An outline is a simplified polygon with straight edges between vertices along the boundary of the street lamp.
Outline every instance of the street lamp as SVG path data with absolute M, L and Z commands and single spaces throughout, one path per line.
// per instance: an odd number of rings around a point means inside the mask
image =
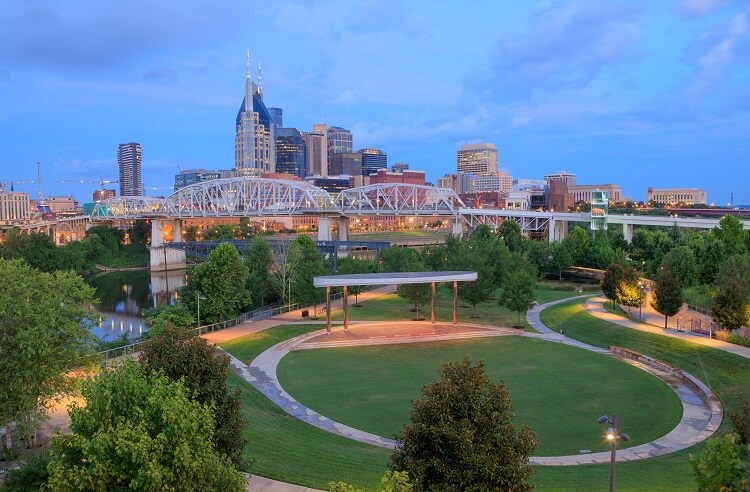
M 617 421 L 617 416 L 613 414 L 611 417 L 605 415 L 598 418 L 597 421 L 600 424 L 609 424 L 610 427 L 607 430 L 606 438 L 610 443 L 611 448 L 610 467 L 610 474 L 609 491 L 614 492 L 615 474 L 615 466 L 616 458 L 617 440 L 621 440 L 624 442 L 630 441 L 630 436 L 627 434 L 618 434 Z
M 207 298 L 200 295 L 200 293 L 197 293 L 197 323 L 199 328 L 201 326 L 200 321 L 200 301 L 202 300 L 206 300 Z
M 645 286 L 643 282 L 639 281 L 638 283 L 639 293 L 639 318 L 641 322 L 643 320 L 642 315 L 643 297 Z

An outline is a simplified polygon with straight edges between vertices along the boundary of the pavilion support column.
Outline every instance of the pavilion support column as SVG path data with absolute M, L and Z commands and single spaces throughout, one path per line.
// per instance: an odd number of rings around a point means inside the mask
M 453 284 L 453 326 L 457 325 L 457 302 L 458 296 L 457 285 L 457 281 L 454 281 Z
M 435 282 L 431 282 L 431 323 L 434 327 L 435 323 L 435 305 L 436 289 Z
M 331 304 L 330 291 L 330 287 L 326 286 L 326 317 L 327 329 L 327 333 L 330 334 L 332 325 L 331 320 Z
M 348 308 L 348 286 L 344 285 L 343 288 L 343 301 L 344 323 L 344 331 L 347 332 L 348 330 L 349 319 Z

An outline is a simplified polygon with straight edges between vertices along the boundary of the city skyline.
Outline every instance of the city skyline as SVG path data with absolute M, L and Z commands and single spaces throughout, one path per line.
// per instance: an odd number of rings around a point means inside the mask
M 390 162 L 408 162 L 411 169 L 426 170 L 429 182 L 456 169 L 456 152 L 462 143 L 491 142 L 499 149 L 499 167 L 520 178 L 537 178 L 563 170 L 577 174 L 580 183 L 619 183 L 626 197 L 645 199 L 647 187 L 694 187 L 708 190 L 708 201 L 725 205 L 734 191 L 734 203 L 750 203 L 750 191 L 738 186 L 747 159 L 750 109 L 748 7 L 739 2 L 712 0 L 677 0 L 654 5 L 649 2 L 545 2 L 522 6 L 484 2 L 466 10 L 449 4 L 381 2 L 331 2 L 252 6 L 237 3 L 215 12 L 197 3 L 155 7 L 147 3 L 122 6 L 106 2 L 71 11 L 43 4 L 9 3 L 0 31 L 0 90 L 4 103 L 0 112 L 0 129 L 8 142 L 0 159 L 0 181 L 34 180 L 37 157 L 43 162 L 45 193 L 69 195 L 88 202 L 95 186 L 60 184 L 56 179 L 117 179 L 117 144 L 135 140 L 143 145 L 143 180 L 146 187 L 171 186 L 179 168 L 230 169 L 234 163 L 234 123 L 245 80 L 245 51 L 249 46 L 254 66 L 262 62 L 264 100 L 269 107 L 282 107 L 286 126 L 305 131 L 322 122 L 352 130 L 355 148 L 377 148 L 387 153 Z M 471 25 L 471 43 L 454 38 Z M 36 184 L 15 186 L 34 197 Z

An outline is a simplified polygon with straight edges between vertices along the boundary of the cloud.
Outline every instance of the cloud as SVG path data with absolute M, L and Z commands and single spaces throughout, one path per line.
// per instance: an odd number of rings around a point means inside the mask
M 728 0 L 677 0 L 675 8 L 677 13 L 685 17 L 694 17 L 708 14 L 721 7 L 727 4 Z
M 629 5 L 598 2 L 578 2 L 537 9 L 526 24 L 530 27 L 523 32 L 506 32 L 498 41 L 489 75 L 481 83 L 501 99 L 512 100 L 523 99 L 540 91 L 553 91 L 559 89 L 585 87 L 597 76 L 622 59 L 641 38 L 641 29 L 636 19 L 638 12 Z
M 748 45 L 748 14 L 743 12 L 736 15 L 720 29 L 700 37 L 690 50 L 689 57 L 693 59 L 695 70 L 693 83 L 690 92 L 693 97 L 700 97 L 720 84 L 726 81 L 728 75 L 738 59 L 738 51 L 750 52 Z

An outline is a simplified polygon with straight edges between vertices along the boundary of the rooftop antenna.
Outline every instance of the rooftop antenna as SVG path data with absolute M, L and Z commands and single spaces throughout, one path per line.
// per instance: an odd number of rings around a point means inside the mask
M 40 202 L 45 200 L 45 195 L 44 195 L 42 178 L 41 163 L 39 159 L 37 159 L 37 167 L 38 177 L 37 181 L 38 185 L 38 199 Z
M 732 207 L 734 206 L 734 203 L 733 192 L 730 192 L 730 199 L 729 206 Z
M 262 99 L 262 72 L 261 65 L 259 62 L 258 67 L 258 93 L 261 99 Z
M 246 58 L 246 78 L 249 79 L 251 78 L 250 57 L 250 52 L 248 48 Z

